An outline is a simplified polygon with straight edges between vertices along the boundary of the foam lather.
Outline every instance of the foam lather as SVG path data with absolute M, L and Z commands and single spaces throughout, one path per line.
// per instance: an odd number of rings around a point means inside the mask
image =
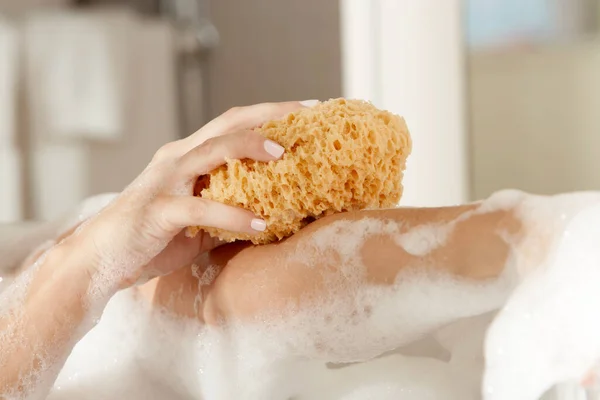
M 256 244 L 270 243 L 292 235 L 310 222 L 323 216 L 340 212 L 393 207 L 399 202 L 403 190 L 402 181 L 406 160 L 411 151 L 412 143 L 404 119 L 387 111 L 379 110 L 370 103 L 358 100 L 335 99 L 289 114 L 282 119 L 268 122 L 255 130 L 266 137 L 282 145 L 286 150 L 282 159 L 266 163 L 249 160 L 227 160 L 227 164 L 200 178 L 195 195 L 252 211 L 267 222 L 266 231 L 256 235 L 230 232 L 208 227 L 189 227 L 188 234 L 194 236 L 201 230 L 226 241 L 249 240 Z

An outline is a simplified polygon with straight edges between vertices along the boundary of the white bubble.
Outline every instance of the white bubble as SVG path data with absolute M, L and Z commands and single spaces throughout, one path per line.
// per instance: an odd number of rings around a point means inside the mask
M 486 344 L 487 369 L 485 375 L 485 388 L 494 388 L 493 392 L 485 392 L 485 399 L 496 399 L 535 400 L 555 384 L 571 381 L 581 381 L 587 372 L 600 358 L 600 320 L 597 313 L 600 308 L 600 292 L 597 287 L 600 282 L 600 207 L 599 196 L 592 194 L 561 195 L 545 202 L 534 199 L 525 204 L 528 218 L 533 223 L 562 226 L 551 239 L 548 255 L 538 268 L 527 270 L 521 283 L 491 326 Z
M 408 253 L 415 256 L 424 256 L 428 254 L 432 251 L 443 246 L 454 228 L 454 223 L 449 223 L 442 225 L 433 225 L 429 224 L 417 226 L 404 233 L 396 235 L 395 238 L 396 242 Z

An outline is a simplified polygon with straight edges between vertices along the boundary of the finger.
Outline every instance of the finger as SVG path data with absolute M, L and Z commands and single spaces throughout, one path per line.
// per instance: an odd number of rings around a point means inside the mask
M 279 159 L 283 154 L 285 150 L 282 146 L 272 141 L 253 131 L 246 131 L 233 134 L 226 135 L 213 138 L 196 147 L 183 156 L 178 163 L 177 175 L 176 180 L 187 185 L 195 183 L 198 177 L 206 174 L 218 167 L 224 164 L 226 159 L 252 159 L 258 161 L 270 161 Z
M 265 221 L 257 217 L 249 211 L 227 205 L 209 200 L 191 196 L 173 196 L 156 199 L 155 202 L 157 222 L 161 228 L 169 232 L 176 233 L 189 226 L 196 226 L 211 227 L 234 232 L 255 234 L 263 231 L 267 228 Z
M 229 133 L 234 130 L 251 129 L 271 120 L 278 119 L 290 113 L 306 107 L 311 107 L 317 104 L 319 100 L 309 100 L 300 102 L 296 101 L 275 103 L 263 103 L 250 106 L 233 108 L 216 118 L 210 122 L 197 132 L 182 140 L 180 144 L 184 147 L 183 151 L 187 151 L 199 145 L 208 139 Z
M 186 138 L 165 144 L 157 152 L 154 157 L 155 162 L 160 160 L 178 158 L 192 149 L 198 146 L 207 140 L 230 133 L 234 130 L 250 129 L 259 126 L 267 121 L 280 118 L 291 112 L 304 108 L 312 107 L 320 102 L 317 100 L 307 100 L 305 101 L 297 101 L 274 103 L 264 103 L 250 106 L 233 108 L 211 121 L 199 130 Z
M 201 258 L 207 256 L 207 252 L 223 244 L 219 239 L 210 237 L 207 233 L 203 232 L 192 238 L 188 237 L 183 230 L 173 238 L 168 247 L 158 254 L 146 267 L 146 271 L 154 271 L 154 273 L 150 274 L 150 278 L 154 276 L 161 276 L 176 269 L 194 264 L 201 264 Z

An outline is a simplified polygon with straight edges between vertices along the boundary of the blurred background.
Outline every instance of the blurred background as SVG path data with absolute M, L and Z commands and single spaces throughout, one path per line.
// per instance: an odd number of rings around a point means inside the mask
M 501 188 L 517 188 L 542 194 L 600 188 L 600 75 L 600 0 L 319 0 L 288 1 L 249 0 L 0 0 L 0 222 L 56 218 L 91 194 L 120 190 L 143 169 L 156 149 L 164 143 L 189 134 L 230 107 L 268 101 L 315 99 L 325 100 L 341 96 L 366 99 L 381 107 L 405 116 L 415 143 L 405 180 L 404 205 L 447 205 L 482 198 Z
M 600 188 L 600 0 L 313 0 L 291 1 L 257 0 L 0 0 L 0 223 L 51 219 L 60 216 L 89 195 L 121 190 L 144 168 L 160 145 L 187 135 L 230 107 L 266 101 L 321 99 L 340 97 L 361 98 L 406 117 L 415 144 L 405 179 L 404 205 L 434 206 L 456 204 L 484 197 L 506 187 L 544 194 Z M 564 387 L 556 394 L 561 400 L 581 398 L 577 388 Z

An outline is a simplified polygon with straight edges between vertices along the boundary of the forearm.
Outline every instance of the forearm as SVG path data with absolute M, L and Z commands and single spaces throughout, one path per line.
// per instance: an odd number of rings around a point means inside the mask
M 18 393 L 23 395 L 34 389 L 28 382 L 52 379 L 56 376 L 48 376 L 57 373 L 75 344 L 90 327 L 86 325 L 90 304 L 88 300 L 88 288 L 90 284 L 90 274 L 87 268 L 85 256 L 76 243 L 67 240 L 49 251 L 39 263 L 22 273 L 4 295 L 0 310 L 0 332 L 3 339 L 0 343 L 0 393 Z
M 518 211 L 519 200 L 494 208 L 495 198 L 477 204 L 439 208 L 402 208 L 339 214 L 319 220 L 281 244 L 247 248 L 226 247 L 213 251 L 210 263 L 224 268 L 214 285 L 206 289 L 205 318 L 209 321 L 231 317 L 244 317 L 284 308 L 291 302 L 297 304 L 308 298 L 332 296 L 331 280 L 346 280 L 345 286 L 348 290 L 375 285 L 392 288 L 403 272 L 437 272 L 462 282 L 488 282 L 501 275 L 517 250 L 525 233 Z
M 392 284 L 400 273 L 408 269 L 427 269 L 467 279 L 485 279 L 497 277 L 503 272 L 509 257 L 520 241 L 523 231 L 523 227 L 515 207 L 511 207 L 486 210 L 487 202 L 468 205 L 439 208 L 402 208 L 386 210 L 365 211 L 339 216 L 326 222 L 328 225 L 339 224 L 350 232 L 363 231 L 371 231 L 363 235 L 358 253 L 367 272 L 368 282 L 378 284 Z

